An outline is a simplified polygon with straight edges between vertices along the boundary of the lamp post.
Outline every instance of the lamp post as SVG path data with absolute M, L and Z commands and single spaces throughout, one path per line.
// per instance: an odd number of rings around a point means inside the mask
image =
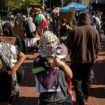
M 43 7 L 44 5 L 44 0 L 43 1 Z
M 51 8 L 51 0 L 50 1 L 50 10 Z
M 91 10 L 91 6 L 92 2 L 91 0 L 89 2 L 89 12 Z
M 98 6 L 99 0 L 96 0 L 96 4 L 98 9 L 99 9 L 99 4 Z
M 45 6 L 45 1 L 43 0 L 42 3 L 42 9 L 44 12 Z
M 98 4 L 98 0 L 96 0 L 96 4 Z
M 63 6 L 63 0 L 61 0 L 62 8 Z

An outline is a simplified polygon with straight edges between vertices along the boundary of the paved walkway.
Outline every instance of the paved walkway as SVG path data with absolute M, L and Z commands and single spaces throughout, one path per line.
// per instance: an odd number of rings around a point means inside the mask
M 96 83 L 91 85 L 90 88 L 90 95 L 88 101 L 88 105 L 105 105 L 105 43 L 103 40 L 100 51 L 100 55 L 96 63 L 93 67 L 93 71 L 94 69 Z M 37 105 L 38 95 L 39 94 L 35 91 L 34 80 L 34 75 L 32 73 L 32 69 L 31 71 L 32 65 L 33 60 L 31 59 L 36 58 L 34 57 L 38 55 L 36 54 L 32 55 L 27 55 L 27 59 L 25 63 L 26 66 L 25 71 L 25 76 L 22 84 L 21 85 L 21 95 L 19 99 L 18 99 L 14 105 Z

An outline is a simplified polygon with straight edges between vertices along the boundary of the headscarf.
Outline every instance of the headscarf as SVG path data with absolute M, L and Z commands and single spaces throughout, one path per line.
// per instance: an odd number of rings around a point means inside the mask
M 18 49 L 17 46 L 9 44 L 9 43 L 4 42 L 0 42 L 0 56 L 4 62 L 7 66 L 7 67 L 12 68 L 15 64 L 17 62 L 18 56 L 17 57 L 18 53 Z
M 52 54 L 52 49 L 59 44 L 59 40 L 56 35 L 53 35 L 55 34 L 50 31 L 45 31 L 47 32 L 44 32 L 40 39 L 40 46 L 39 51 L 41 56 L 46 57 L 53 55 Z

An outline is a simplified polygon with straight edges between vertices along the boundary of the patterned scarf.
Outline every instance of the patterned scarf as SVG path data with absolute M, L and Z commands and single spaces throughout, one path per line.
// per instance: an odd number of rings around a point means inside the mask
M 59 44 L 59 40 L 56 35 L 55 35 L 51 32 L 49 31 L 45 31 L 47 32 L 44 32 L 40 39 L 40 46 L 39 51 L 41 56 L 45 57 L 50 56 L 54 53 L 52 53 L 52 48 L 53 48 Z
M 18 56 L 17 57 L 18 53 L 17 46 L 9 44 L 9 43 L 4 42 L 0 42 L 0 56 L 1 58 L 7 66 L 7 67 L 12 68 L 15 64 L 17 62 Z

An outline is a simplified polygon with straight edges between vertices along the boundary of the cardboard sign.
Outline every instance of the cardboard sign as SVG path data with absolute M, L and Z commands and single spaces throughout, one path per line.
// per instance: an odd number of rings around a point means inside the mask
M 16 40 L 16 38 L 14 37 L 9 37 L 1 35 L 0 36 L 0 42 L 6 42 L 10 44 L 14 44 Z

